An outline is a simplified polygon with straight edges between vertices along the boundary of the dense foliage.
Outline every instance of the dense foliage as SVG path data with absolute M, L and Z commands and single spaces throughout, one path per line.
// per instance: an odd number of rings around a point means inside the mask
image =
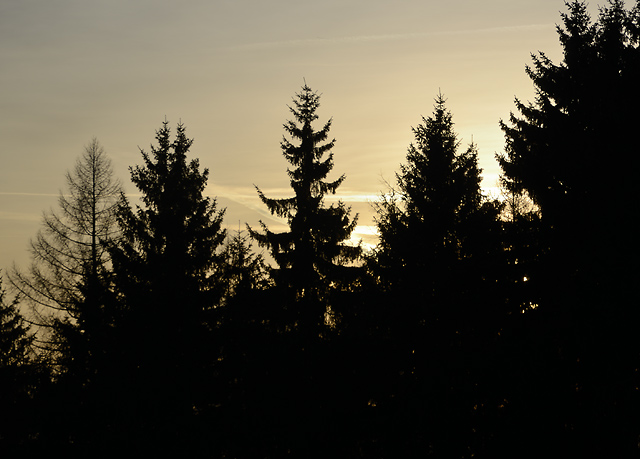
M 188 156 L 193 142 L 179 123 L 174 138 L 165 120 L 149 153 L 142 151 L 142 164 L 129 170 L 142 199 L 134 205 L 123 193 L 116 205 L 109 164 L 96 140 L 91 143 L 68 179 L 71 194 L 61 196 L 61 218 L 48 214 L 34 247 L 34 268 L 26 274 L 11 273 L 17 297 L 0 289 L 0 447 L 15 455 L 62 453 L 94 457 L 121 454 L 227 457 L 439 457 L 637 457 L 640 432 L 640 346 L 635 329 L 640 318 L 635 300 L 637 246 L 632 219 L 637 206 L 633 191 L 638 154 L 630 136 L 640 95 L 640 2 L 627 11 L 621 1 L 611 0 L 593 23 L 583 2 L 570 2 L 558 30 L 564 58 L 558 65 L 539 52 L 527 70 L 538 93 L 533 103 L 516 102 L 517 113 L 501 124 L 506 138 L 505 152 L 498 155 L 506 199 L 497 202 L 482 195 L 477 145 L 462 148 L 444 97 L 438 93 L 431 115 L 421 119 L 392 188 L 376 205 L 380 245 L 367 255 L 348 243 L 356 222 L 343 202 L 326 206 L 325 197 L 336 192 L 346 176 L 327 179 L 334 166 L 329 121 L 316 130 L 319 96 L 306 83 L 295 97 L 282 144 L 293 197 L 276 199 L 257 193 L 270 212 L 286 221 L 288 230 L 278 233 L 265 226 L 227 236 L 221 210 L 205 190 L 209 172 Z M 268 249 L 273 266 L 252 249 L 251 240 Z M 40 306 L 62 310 L 44 321 Z M 34 331 L 50 339 L 36 341 Z
M 345 178 L 344 174 L 333 181 L 325 180 L 334 166 L 332 149 L 336 140 L 326 142 L 331 125 L 331 119 L 317 132 L 313 127 L 313 122 L 318 119 L 317 112 L 320 96 L 305 84 L 289 109 L 295 118 L 283 125 L 291 140 L 284 138 L 281 144 L 284 157 L 294 167 L 287 170 L 294 196 L 290 198 L 278 199 L 267 198 L 258 187 L 258 195 L 272 214 L 287 220 L 289 230 L 281 233 L 272 233 L 263 222 L 261 232 L 249 228 L 250 235 L 268 249 L 279 267 L 273 274 L 278 285 L 290 289 L 296 300 L 301 300 L 306 304 L 296 306 L 302 309 L 297 320 L 298 326 L 318 328 L 324 324 L 328 306 L 326 301 L 330 291 L 342 287 L 354 278 L 348 266 L 360 256 L 360 248 L 346 244 L 356 226 L 357 218 L 350 219 L 350 209 L 340 202 L 336 205 L 325 206 L 324 197 L 329 193 L 334 194 Z
M 628 435 L 639 426 L 636 414 L 640 407 L 638 369 L 640 365 L 635 328 L 639 318 L 638 310 L 628 301 L 635 296 L 636 261 L 639 254 L 634 221 L 637 205 L 632 196 L 638 165 L 637 144 L 631 135 L 638 118 L 634 114 L 640 101 L 640 2 L 630 11 L 625 10 L 624 2 L 616 0 L 601 8 L 596 23 L 590 20 L 585 3 L 571 2 L 558 30 L 563 53 L 563 61 L 555 64 L 541 52 L 533 56 L 533 65 L 526 69 L 538 93 L 534 102 L 526 104 L 516 100 L 517 114 L 512 114 L 509 121 L 501 123 L 506 139 L 506 152 L 498 156 L 506 184 L 513 193 L 526 192 L 540 209 L 535 243 L 539 249 L 535 260 L 529 259 L 527 276 L 537 297 L 528 301 L 537 306 L 540 323 L 531 329 L 538 343 L 520 352 L 534 359 L 538 374 L 555 374 L 553 380 L 529 379 L 527 392 L 537 396 L 521 397 L 517 406 L 527 417 L 520 415 L 521 436 L 527 438 L 533 430 L 541 435 L 565 438 L 570 435 L 586 449 L 595 445 L 607 456 L 635 448 Z

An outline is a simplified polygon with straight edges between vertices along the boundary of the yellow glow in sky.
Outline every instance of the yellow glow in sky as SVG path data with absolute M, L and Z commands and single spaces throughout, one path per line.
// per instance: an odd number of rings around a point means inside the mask
M 235 0 L 166 2 L 118 0 L 106 2 L 71 0 L 4 1 L 0 7 L 0 125 L 3 133 L 0 148 L 0 268 L 28 262 L 28 242 L 39 228 L 41 212 L 57 205 L 54 197 L 65 183 L 64 177 L 93 135 L 102 143 L 127 191 L 134 193 L 127 168 L 141 162 L 138 146 L 147 149 L 165 116 L 173 127 L 180 119 L 195 140 L 191 151 L 210 172 L 208 192 L 220 198 L 220 204 L 228 208 L 226 224 L 236 230 L 240 219 L 253 225 L 265 214 L 252 185 L 258 185 L 267 196 L 288 195 L 287 165 L 279 147 L 285 121 L 290 117 L 287 105 L 305 81 L 322 95 L 319 124 L 333 117 L 332 136 L 336 138 L 334 175 L 347 174 L 338 194 L 360 214 L 359 229 L 373 226 L 373 213 L 362 197 L 383 193 L 403 160 L 412 137 L 411 128 L 432 112 L 433 98 L 442 90 L 464 147 L 473 139 L 479 149 L 486 187 L 494 186 L 499 172 L 493 156 L 503 148 L 503 136 L 497 122 L 512 110 L 514 96 L 531 101 L 534 90 L 523 69 L 531 53 L 542 49 L 556 63 L 561 56 L 555 28 L 565 7 L 561 0 L 508 0 L 427 2 L 420 0 L 241 1 Z

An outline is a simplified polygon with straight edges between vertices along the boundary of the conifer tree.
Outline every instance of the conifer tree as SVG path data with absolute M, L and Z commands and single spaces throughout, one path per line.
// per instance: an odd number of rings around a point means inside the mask
M 534 280 L 539 280 L 544 301 L 568 305 L 575 301 L 577 292 L 584 296 L 584 305 L 605 292 L 620 292 L 622 286 L 632 282 L 639 247 L 633 231 L 636 205 L 634 195 L 635 172 L 640 165 L 633 136 L 626 134 L 634 131 L 637 120 L 632 115 L 640 104 L 640 90 L 637 82 L 640 77 L 640 1 L 628 12 L 622 1 L 612 0 L 600 10 L 597 21 L 591 20 L 586 3 L 577 1 L 567 3 L 568 12 L 562 15 L 562 25 L 557 28 L 563 56 L 561 63 L 554 63 L 542 51 L 532 56 L 533 64 L 525 68 L 536 89 L 535 102 L 515 101 L 517 112 L 501 123 L 506 139 L 505 152 L 497 156 L 502 172 L 502 181 L 513 194 L 526 193 L 540 210 L 539 252 L 533 255 L 542 262 Z
M 208 178 L 208 168 L 201 171 L 198 159 L 187 161 L 187 154 L 194 140 L 187 138 L 184 124 L 178 124 L 175 141 L 171 140 L 169 124 L 166 120 L 156 134 L 157 146 L 152 145 L 150 154 L 141 150 L 144 165 L 131 168 L 131 180 L 142 193 L 141 204 L 133 208 L 123 195 L 117 216 L 123 236 L 111 250 L 118 288 L 123 296 L 127 315 L 136 318 L 137 325 L 150 324 L 144 329 L 153 329 L 152 323 L 164 331 L 183 334 L 202 324 L 205 311 L 215 306 L 220 293 L 214 273 L 220 261 L 217 251 L 225 239 L 225 230 L 221 227 L 224 211 L 216 209 L 216 201 L 203 194 Z
M 360 256 L 360 248 L 345 244 L 355 227 L 357 218 L 350 219 L 350 208 L 340 201 L 327 207 L 324 200 L 327 194 L 334 194 L 345 178 L 344 174 L 332 181 L 325 180 L 334 167 L 333 148 L 335 140 L 327 141 L 332 120 L 327 121 L 321 129 L 314 131 L 313 122 L 317 120 L 320 96 L 305 83 L 300 93 L 296 94 L 293 107 L 289 107 L 294 119 L 284 124 L 284 129 L 291 139 L 284 137 L 281 146 L 285 159 L 293 166 L 287 170 L 294 197 L 282 199 L 269 198 L 256 186 L 260 198 L 272 214 L 287 220 L 289 230 L 281 233 L 272 232 L 261 222 L 262 232 L 248 228 L 252 237 L 269 249 L 278 266 L 275 276 L 276 283 L 283 287 L 291 288 L 297 297 L 312 302 L 323 301 L 331 285 L 338 286 L 348 277 L 348 265 Z M 324 323 L 324 313 L 321 307 L 304 320 L 308 323 Z
M 32 330 L 20 311 L 19 297 L 9 298 L 0 276 L 0 413 L 0 448 L 7 454 L 17 454 L 24 453 L 26 443 L 37 434 L 33 427 L 39 424 L 40 420 L 33 419 L 37 413 L 33 408 L 32 401 L 41 383 L 49 376 L 41 365 L 34 351 L 34 338 Z
M 518 444 L 527 443 L 527 436 L 566 438 L 565 448 L 579 454 L 632 455 L 640 429 L 633 415 L 640 405 L 635 389 L 640 383 L 637 371 L 640 346 L 637 339 L 638 308 L 628 302 L 635 294 L 639 248 L 635 221 L 638 208 L 635 189 L 639 159 L 634 135 L 640 97 L 640 1 L 627 11 L 622 0 L 610 0 L 600 10 L 596 20 L 591 19 L 585 1 L 570 2 L 557 29 L 563 60 L 555 64 L 542 51 L 532 56 L 533 64 L 525 68 L 536 90 L 535 101 L 527 103 L 515 100 L 517 112 L 501 125 L 506 137 L 505 152 L 498 156 L 504 179 L 512 192 L 526 192 L 540 209 L 539 242 L 527 262 L 538 267 L 528 283 L 535 282 L 540 300 L 535 314 L 523 314 L 530 334 L 537 339 L 514 347 L 514 353 L 532 369 L 512 398 L 521 413 L 527 412 L 527 417 L 512 424 L 522 426 L 517 435 L 509 434 Z M 562 376 L 549 382 L 538 376 L 551 372 Z M 528 427 L 543 425 L 549 428 L 532 431 Z
M 2 279 L 0 276 L 0 371 L 4 372 L 6 368 L 21 366 L 29 363 L 32 357 L 32 351 L 33 335 L 30 334 L 28 326 L 18 309 L 18 302 L 17 298 L 7 302 L 7 293 L 2 284 Z
M 640 2 L 630 11 L 626 11 L 622 1 L 612 0 L 601 9 L 597 22 L 592 21 L 585 2 L 567 2 L 568 12 L 562 15 L 563 24 L 557 28 L 564 59 L 557 65 L 541 52 L 531 56 L 534 64 L 525 68 L 536 89 L 536 97 L 534 103 L 514 102 L 520 115 L 512 113 L 509 122 L 501 122 L 506 139 L 505 153 L 498 156 L 505 182 L 512 192 L 526 192 L 540 209 L 543 222 L 550 232 L 550 238 L 547 242 L 564 262 L 573 261 L 566 271 L 572 278 L 579 272 L 591 271 L 589 283 L 598 283 L 602 277 L 613 270 L 620 260 L 617 256 L 625 252 L 627 266 L 634 262 L 627 242 L 636 239 L 618 232 L 632 226 L 629 208 L 638 162 L 638 156 L 630 153 L 636 149 L 634 137 L 627 135 L 611 135 L 615 132 L 627 133 L 634 132 L 636 121 L 631 114 L 637 111 L 640 95 L 637 82 L 640 77 Z M 594 237 L 600 242 L 594 246 Z
M 130 382 L 118 388 L 117 409 L 108 408 L 119 424 L 133 422 L 143 426 L 136 440 L 156 446 L 164 443 L 166 435 L 174 435 L 174 448 L 185 445 L 190 434 L 187 427 L 193 421 L 194 407 L 199 407 L 205 394 L 203 372 L 217 358 L 210 344 L 211 313 L 219 305 L 223 288 L 219 283 L 220 249 L 227 234 L 222 226 L 224 210 L 218 210 L 216 200 L 205 195 L 209 170 L 201 170 L 198 159 L 187 159 L 193 140 L 188 138 L 184 124 L 178 123 L 174 140 L 171 135 L 169 123 L 165 120 L 156 134 L 156 145 L 151 145 L 149 153 L 141 149 L 143 164 L 130 168 L 132 181 L 141 193 L 140 204 L 131 205 L 124 195 L 119 205 L 118 222 L 123 235 L 111 249 L 115 287 L 118 294 L 119 312 L 116 326 L 118 365 L 111 377 Z M 121 413 L 127 413 L 124 420 Z
M 223 262 L 223 266 L 221 274 L 225 287 L 225 303 L 235 296 L 251 290 L 267 288 L 270 284 L 268 276 L 268 269 L 263 257 L 261 254 L 253 253 L 251 244 L 248 236 L 244 232 L 239 230 L 226 241 L 222 255 Z
M 474 143 L 462 150 L 445 98 L 440 94 L 436 97 L 433 113 L 412 130 L 416 140 L 409 146 L 405 162 L 397 174 L 397 187 L 379 202 L 377 220 L 380 237 L 373 268 L 386 307 L 382 312 L 391 355 L 399 386 L 421 388 L 389 399 L 388 404 L 399 406 L 407 405 L 427 407 L 417 421 L 409 421 L 397 430 L 412 432 L 421 448 L 464 456 L 462 445 L 469 445 L 468 432 L 476 428 L 467 416 L 475 403 L 478 388 L 484 383 L 482 373 L 473 368 L 473 356 L 488 354 L 487 345 L 500 329 L 495 319 L 496 304 L 491 290 L 496 273 L 490 264 L 500 248 L 497 222 L 498 206 L 481 195 L 478 151 Z
M 27 273 L 14 268 L 9 278 L 14 287 L 20 292 L 32 313 L 32 319 L 47 336 L 40 338 L 41 344 L 54 354 L 62 370 L 83 373 L 96 363 L 88 361 L 100 353 L 100 341 L 112 322 L 112 309 L 107 305 L 110 287 L 110 258 L 106 247 L 117 235 L 115 215 L 120 188 L 119 182 L 113 178 L 111 163 L 100 143 L 94 138 L 85 148 L 74 169 L 66 174 L 67 190 L 59 194 L 59 212 L 52 211 L 45 214 L 43 228 L 31 243 L 32 263 Z
M 437 98 L 432 116 L 422 119 L 423 123 L 412 129 L 417 143 L 409 145 L 406 164 L 402 165 L 397 177 L 398 188 L 377 204 L 380 241 L 377 253 L 378 267 L 384 282 L 410 288 L 418 287 L 430 291 L 437 287 L 442 288 L 443 274 L 452 278 L 450 270 L 453 264 L 469 256 L 475 231 L 481 231 L 477 224 L 481 215 L 485 215 L 485 223 L 495 218 L 495 209 L 484 202 L 480 187 L 481 180 L 476 147 L 473 143 L 464 152 L 458 152 L 460 144 L 453 129 L 452 115 L 446 107 L 444 97 L 440 94 Z

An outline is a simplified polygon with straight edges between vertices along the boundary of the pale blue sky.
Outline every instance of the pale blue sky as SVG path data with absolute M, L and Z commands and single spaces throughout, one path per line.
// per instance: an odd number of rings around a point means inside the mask
M 531 52 L 543 50 L 557 63 L 560 53 L 555 26 L 565 8 L 560 0 L 495 0 L 479 1 L 369 0 L 185 1 L 1 0 L 0 15 L 0 268 L 28 263 L 28 242 L 39 228 L 41 212 L 55 205 L 55 197 L 64 184 L 64 176 L 91 137 L 96 136 L 112 159 L 116 173 L 129 193 L 136 191 L 128 180 L 127 166 L 141 163 L 138 146 L 147 149 L 165 116 L 173 127 L 181 118 L 194 141 L 192 152 L 210 172 L 209 193 L 219 196 L 228 209 L 227 225 L 237 229 L 239 219 L 255 223 L 263 210 L 252 185 L 259 185 L 268 197 L 289 194 L 286 164 L 279 148 L 283 123 L 289 118 L 288 105 L 305 80 L 322 95 L 319 123 L 333 117 L 332 135 L 336 138 L 334 175 L 348 175 L 339 191 L 344 200 L 379 194 L 394 177 L 412 139 L 411 128 L 432 112 L 433 99 L 440 89 L 447 98 L 462 143 L 477 142 L 487 187 L 494 185 L 499 171 L 493 156 L 504 147 L 498 120 L 509 116 L 515 96 L 530 101 L 534 91 L 523 70 Z M 355 203 L 353 209 L 361 212 L 360 225 L 372 225 L 367 203 Z

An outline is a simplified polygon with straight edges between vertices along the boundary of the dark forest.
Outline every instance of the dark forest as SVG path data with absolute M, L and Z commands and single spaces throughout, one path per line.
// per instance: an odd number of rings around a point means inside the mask
M 281 144 L 291 191 L 289 198 L 270 198 L 256 185 L 256 192 L 269 213 L 286 221 L 288 230 L 278 233 L 265 224 L 227 232 L 224 209 L 203 193 L 210 174 L 191 153 L 192 141 L 184 124 L 161 123 L 150 149 L 141 151 L 141 164 L 130 167 L 130 177 L 142 199 L 132 203 L 124 193 L 102 145 L 94 137 L 69 172 L 57 208 L 44 216 L 41 230 L 31 242 L 32 263 L 28 270 L 10 269 L 0 280 L 0 457 L 60 454 L 91 457 L 131 454 L 233 458 L 354 458 L 637 457 L 640 452 L 640 307 L 638 300 L 637 184 L 640 150 L 634 137 L 640 104 L 640 0 L 628 11 L 620 0 L 611 0 L 591 19 L 583 2 L 568 2 L 557 31 L 564 58 L 556 64 L 539 50 L 525 69 L 537 92 L 534 101 L 515 100 L 515 111 L 499 122 L 505 137 L 505 149 L 498 156 L 503 194 L 499 200 L 483 195 L 477 145 L 461 145 L 445 95 L 437 92 L 431 113 L 412 129 L 414 138 L 390 188 L 375 204 L 379 243 L 372 252 L 348 243 L 359 217 L 341 201 L 328 206 L 324 197 L 338 193 L 345 176 L 334 171 L 332 119 L 320 112 L 320 95 L 306 84 L 294 95 Z

